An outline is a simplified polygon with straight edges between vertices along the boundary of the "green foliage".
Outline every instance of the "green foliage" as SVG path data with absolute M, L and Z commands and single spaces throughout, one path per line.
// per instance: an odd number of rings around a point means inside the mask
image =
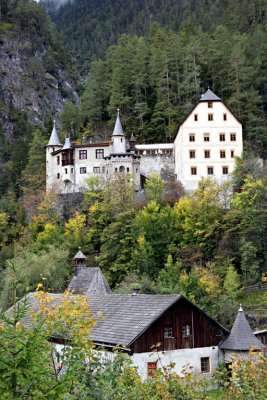
M 14 263 L 19 266 L 16 270 L 16 288 L 18 298 L 21 298 L 28 291 L 34 291 L 39 283 L 43 282 L 45 288 L 57 292 L 62 292 L 66 286 L 70 275 L 68 253 L 66 250 L 51 245 L 44 250 L 35 253 L 28 249 L 23 249 L 14 257 Z M 1 307 L 5 309 L 12 304 L 12 282 L 13 276 L 8 267 L 3 274 L 3 289 L 1 295 Z

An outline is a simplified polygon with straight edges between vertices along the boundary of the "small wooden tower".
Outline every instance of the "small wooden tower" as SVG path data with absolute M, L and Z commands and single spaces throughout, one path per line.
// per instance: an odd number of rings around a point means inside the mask
M 135 152 L 136 142 L 136 140 L 133 134 L 133 132 L 129 141 L 130 149 L 131 152 Z
M 79 248 L 79 250 L 73 259 L 74 275 L 77 276 L 82 269 L 86 268 L 86 261 L 87 257 L 85 256 L 81 250 L 81 248 Z

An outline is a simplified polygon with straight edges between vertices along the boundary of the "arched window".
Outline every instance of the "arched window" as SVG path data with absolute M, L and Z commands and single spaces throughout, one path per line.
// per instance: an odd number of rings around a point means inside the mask
M 116 169 L 115 167 L 115 173 L 119 172 L 118 171 L 117 167 Z
M 127 168 L 127 172 L 131 171 L 130 170 L 128 166 Z
M 124 166 L 120 166 L 119 169 L 120 174 L 121 173 L 125 172 L 125 167 Z

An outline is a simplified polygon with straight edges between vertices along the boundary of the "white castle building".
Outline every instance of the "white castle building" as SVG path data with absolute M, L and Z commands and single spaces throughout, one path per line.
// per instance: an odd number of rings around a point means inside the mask
M 86 190 L 86 182 L 89 177 L 95 175 L 100 176 L 103 181 L 120 173 L 129 173 L 134 181 L 137 189 L 141 187 L 142 177 L 149 178 L 150 174 L 155 172 L 160 173 L 163 168 L 167 168 L 173 172 L 178 180 L 182 183 L 186 191 L 191 191 L 197 188 L 200 180 L 204 177 L 214 178 L 220 183 L 230 179 L 235 165 L 234 158 L 242 155 L 243 146 L 242 125 L 220 98 L 209 89 L 201 98 L 196 106 L 181 125 L 173 143 L 151 144 L 137 144 L 133 134 L 128 142 L 123 131 L 118 110 L 113 134 L 110 142 L 79 144 L 71 143 L 70 138 L 66 137 L 64 145 L 61 144 L 56 130 L 55 124 L 48 144 L 46 148 L 46 177 L 47 191 L 53 191 L 57 193 L 77 192 Z

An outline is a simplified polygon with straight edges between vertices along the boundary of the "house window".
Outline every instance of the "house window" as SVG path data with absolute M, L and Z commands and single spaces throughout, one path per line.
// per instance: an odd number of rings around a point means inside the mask
M 197 167 L 191 167 L 191 175 L 197 175 Z
M 204 133 L 204 142 L 209 142 L 210 140 L 210 134 L 208 133 Z
M 147 365 L 147 376 L 148 378 L 152 378 L 154 375 L 156 371 L 157 367 L 157 362 L 148 362 Z
M 230 140 L 232 141 L 236 141 L 236 134 L 235 133 L 231 133 L 230 136 Z
M 68 172 L 66 167 L 65 170 L 65 174 L 69 173 Z
M 208 101 L 208 108 L 212 108 L 213 106 L 213 105 L 212 101 Z
M 57 179 L 60 179 L 60 173 L 57 173 Z
M 104 149 L 97 149 L 96 152 L 96 158 L 99 159 L 103 159 L 104 157 Z
M 80 174 L 86 174 L 86 167 L 80 167 Z
M 223 165 L 222 170 L 223 175 L 228 175 L 228 166 L 224 166 Z
M 210 150 L 204 150 L 204 158 L 210 158 Z
M 194 121 L 198 121 L 198 114 L 194 114 Z
M 235 154 L 234 155 L 234 150 L 231 150 L 231 158 L 234 158 Z
M 80 150 L 79 153 L 79 159 L 87 159 L 87 150 Z
M 226 121 L 227 121 L 227 114 L 225 112 L 223 115 L 223 120 Z
M 208 121 L 213 121 L 213 114 L 208 114 Z
M 165 326 L 164 329 L 164 338 L 172 338 L 173 336 L 173 330 L 171 326 Z
M 183 337 L 188 336 L 192 335 L 191 334 L 191 327 L 188 323 L 188 325 L 182 325 L 181 332 Z
M 213 175 L 214 173 L 214 168 L 212 166 L 208 166 L 210 167 L 207 167 L 207 174 L 209 175 Z
M 220 150 L 220 158 L 225 158 L 226 156 L 226 151 L 224 150 Z
M 195 150 L 191 150 L 190 149 L 189 154 L 190 159 L 195 158 L 195 152 L 196 154 Z
M 57 156 L 57 165 L 60 165 L 60 156 Z
M 191 133 L 190 135 L 189 133 L 189 141 L 191 142 L 195 142 L 195 134 Z
M 93 167 L 93 173 L 100 173 L 100 167 Z
M 220 141 L 225 141 L 225 134 L 224 133 L 220 133 Z
M 210 358 L 208 357 L 202 357 L 200 358 L 201 368 L 201 372 L 206 373 L 210 372 Z

